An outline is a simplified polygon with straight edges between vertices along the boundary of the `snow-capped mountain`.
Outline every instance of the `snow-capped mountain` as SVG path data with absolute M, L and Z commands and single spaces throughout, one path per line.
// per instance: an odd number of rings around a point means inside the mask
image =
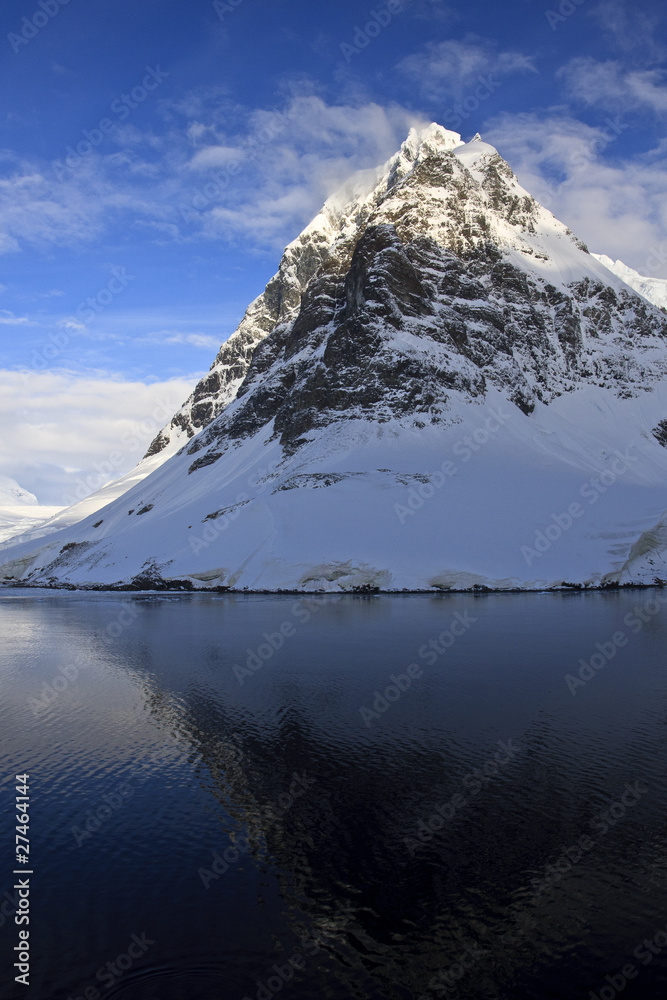
M 36 496 L 23 488 L 16 480 L 5 475 L 0 475 L 0 506 L 34 506 L 38 504 L 38 500 Z
M 663 309 L 667 309 L 667 280 L 653 277 L 645 277 L 619 260 L 614 261 L 606 255 L 593 254 L 598 260 L 619 277 L 628 285 L 649 301 Z
M 0 475 L 0 543 L 22 533 L 36 525 L 41 524 L 62 508 L 40 505 L 36 496 L 22 487 L 16 480 L 5 475 Z
M 352 180 L 285 251 L 278 273 L 251 306 L 202 383 L 149 448 L 150 473 L 93 515 L 40 540 L 24 541 L 0 552 L 2 578 L 36 585 L 217 587 L 252 590 L 520 588 L 647 583 L 667 577 L 664 552 L 667 537 L 667 316 L 634 290 L 523 189 L 496 150 L 478 138 L 465 145 L 457 134 L 433 125 L 411 135 L 386 165 Z

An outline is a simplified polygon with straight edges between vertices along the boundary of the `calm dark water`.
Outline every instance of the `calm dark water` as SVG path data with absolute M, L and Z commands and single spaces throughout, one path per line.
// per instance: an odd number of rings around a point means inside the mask
M 166 1000 L 305 998 L 497 998 L 501 1000 L 664 998 L 667 983 L 667 613 L 652 590 L 595 594 L 410 597 L 329 597 L 94 595 L 4 591 L 0 596 L 0 746 L 2 751 L 0 846 L 0 973 L 3 998 Z M 15 984 L 13 775 L 30 773 L 30 987 Z

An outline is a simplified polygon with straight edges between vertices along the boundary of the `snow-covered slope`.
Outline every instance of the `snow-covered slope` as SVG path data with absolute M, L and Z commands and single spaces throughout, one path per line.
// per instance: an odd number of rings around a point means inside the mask
M 0 506 L 34 506 L 38 505 L 38 500 L 36 496 L 23 488 L 16 480 L 5 475 L 0 475 Z
M 5 548 L 36 540 L 73 525 L 96 512 L 121 496 L 132 487 L 143 480 L 177 450 L 176 442 L 170 442 L 169 446 L 159 454 L 143 458 L 139 464 L 129 472 L 107 484 L 77 503 L 66 507 L 56 506 L 47 506 L 12 508 L 15 513 L 12 530 L 2 533 L 2 511 L 10 509 L 0 507 L 0 543 L 5 543 L 0 547 Z
M 427 589 L 592 586 L 667 579 L 664 550 L 667 531 L 667 320 L 524 190 L 495 149 L 478 139 L 464 145 L 458 136 L 434 124 L 420 134 L 414 132 L 385 166 L 350 183 L 287 249 L 278 271 L 184 407 L 154 441 L 148 456 L 160 466 L 102 509 L 53 535 L 0 551 L 0 578 L 37 585 L 222 587 L 255 590 Z
M 667 279 L 648 277 L 642 275 L 619 260 L 614 261 L 606 255 L 593 254 L 596 258 L 615 274 L 621 278 L 625 283 L 655 305 L 663 309 L 667 309 Z
M 38 533 L 35 537 L 34 532 L 39 532 L 40 527 L 52 519 L 61 512 L 63 508 L 59 506 L 39 505 L 32 506 L 7 504 L 0 506 L 0 544 L 8 542 L 14 538 L 41 537 Z
M 61 507 L 40 505 L 36 496 L 21 487 L 17 481 L 10 477 L 0 474 L 0 543 L 22 533 L 27 529 L 43 522 L 61 510 Z

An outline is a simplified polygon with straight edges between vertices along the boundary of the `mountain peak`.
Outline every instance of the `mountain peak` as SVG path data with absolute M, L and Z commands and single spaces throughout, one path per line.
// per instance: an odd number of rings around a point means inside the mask
M 463 144 L 460 134 L 447 129 L 437 123 L 433 122 L 427 126 L 420 128 L 411 128 L 406 139 L 401 147 L 401 152 L 416 159 L 423 146 L 427 146 L 432 149 L 444 151 L 453 149 Z
M 23 488 L 15 479 L 5 475 L 0 475 L 0 506 L 34 506 L 38 504 L 38 500 L 36 496 Z
M 208 587 L 299 590 L 446 589 L 595 585 L 667 578 L 667 557 L 655 524 L 667 478 L 667 321 L 523 188 L 495 148 L 478 138 L 468 144 L 436 123 L 412 131 L 396 154 L 376 169 L 351 178 L 286 249 L 276 274 L 254 302 L 191 396 L 154 441 L 134 486 L 93 515 L 37 545 L 17 543 L 3 569 L 5 579 L 92 585 Z M 583 517 L 605 491 L 605 503 Z

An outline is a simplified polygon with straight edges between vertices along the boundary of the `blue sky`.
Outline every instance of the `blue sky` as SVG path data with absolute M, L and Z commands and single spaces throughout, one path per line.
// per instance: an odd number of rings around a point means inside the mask
M 4 0 L 1 11 L 0 118 L 0 473 L 13 476 L 47 503 L 60 503 L 69 486 L 113 450 L 130 423 L 147 442 L 156 405 L 178 405 L 275 270 L 281 253 L 346 175 L 384 160 L 400 145 L 410 126 L 435 120 L 469 138 L 477 131 L 499 148 L 525 186 L 591 246 L 644 272 L 667 278 L 667 108 L 665 15 L 660 1 L 508 0 L 505 4 L 419 0 L 308 2 L 288 0 Z M 127 449 L 121 472 L 141 456 Z

